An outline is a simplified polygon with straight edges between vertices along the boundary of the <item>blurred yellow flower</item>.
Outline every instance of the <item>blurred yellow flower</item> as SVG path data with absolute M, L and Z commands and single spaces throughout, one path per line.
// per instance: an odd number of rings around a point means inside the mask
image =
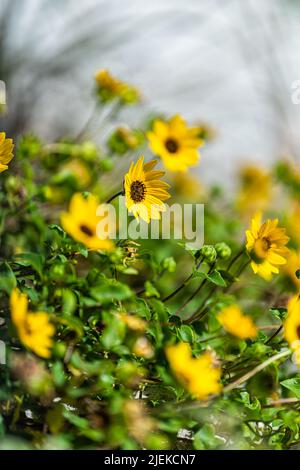
M 136 341 L 133 346 L 132 352 L 138 356 L 147 359 L 151 359 L 154 355 L 154 350 L 151 344 L 148 339 L 144 336 L 140 336 Z
M 0 173 L 8 169 L 8 163 L 12 160 L 13 156 L 13 147 L 14 149 L 13 141 L 12 139 L 8 139 L 6 138 L 6 134 L 4 132 L 0 132 Z
M 132 104 L 136 103 L 140 101 L 140 94 L 138 90 L 134 87 L 118 79 L 110 74 L 108 70 L 102 69 L 97 71 L 95 75 L 95 79 L 97 84 L 99 96 L 102 101 L 105 102 L 118 98 L 125 104 Z
M 191 346 L 187 343 L 182 342 L 172 346 L 168 346 L 165 351 L 169 364 L 175 375 L 185 388 L 189 391 L 191 395 L 200 400 L 206 400 L 210 395 L 219 393 L 222 388 L 220 383 L 221 369 L 217 361 L 213 351 L 208 350 L 197 358 L 192 357 Z
M 296 295 L 289 301 L 287 310 L 288 312 L 284 325 L 284 329 L 285 337 L 290 347 L 295 353 L 295 358 L 299 367 L 300 365 L 300 299 L 298 295 Z
M 285 233 L 285 229 L 278 227 L 278 219 L 268 220 L 262 224 L 262 213 L 257 213 L 251 222 L 251 227 L 246 233 L 247 242 L 246 247 L 251 259 L 251 266 L 255 274 L 259 275 L 266 280 L 271 280 L 273 273 L 279 273 L 279 270 L 277 266 L 284 265 L 289 254 L 289 250 L 285 246 L 289 240 Z
M 240 211 L 248 214 L 252 214 L 260 210 L 266 209 L 270 203 L 272 191 L 272 184 L 270 175 L 265 171 L 257 166 L 250 165 L 244 167 L 241 171 L 240 175 L 241 185 L 237 197 L 237 207 Z
M 123 312 L 120 315 L 121 320 L 125 323 L 128 328 L 134 331 L 144 332 L 146 329 L 146 322 L 142 319 L 134 315 L 131 315 Z
M 290 279 L 293 283 L 299 292 L 300 290 L 300 279 L 296 276 L 296 272 L 300 269 L 300 251 L 291 250 L 285 266 L 284 267 L 284 272 Z
M 300 226 L 299 222 L 300 218 L 300 201 L 296 201 L 296 203 L 291 208 L 287 217 L 287 229 L 288 233 L 295 242 L 300 246 Z
M 198 148 L 204 144 L 204 142 L 199 136 L 199 127 L 191 127 L 190 129 L 180 115 L 176 115 L 166 122 L 159 120 L 155 120 L 153 127 L 153 131 L 148 131 L 147 136 L 151 150 L 162 159 L 166 168 L 172 171 L 186 172 L 189 167 L 197 164 L 200 156 Z
M 103 217 L 97 215 L 97 209 L 99 205 L 99 201 L 95 196 L 90 194 L 86 197 L 80 193 L 75 193 L 70 201 L 69 212 L 65 212 L 61 214 L 61 222 L 64 229 L 76 240 L 82 243 L 91 250 L 104 250 L 108 251 L 114 249 L 114 243 L 108 238 L 107 234 L 103 234 L 102 237 L 97 232 L 97 226 L 103 219 Z M 115 227 L 107 227 L 108 234 L 114 231 Z
M 241 339 L 254 338 L 257 336 L 258 331 L 251 317 L 243 314 L 240 308 L 236 305 L 232 305 L 223 309 L 220 314 L 218 314 L 217 318 L 226 331 L 235 336 Z
M 55 327 L 50 323 L 48 314 L 44 312 L 35 312 L 35 313 L 28 311 L 28 301 L 27 296 L 15 288 L 12 292 L 10 299 L 11 316 L 19 337 L 22 343 L 40 357 L 46 358 L 50 357 L 53 340 L 52 338 L 55 333 Z
M 205 188 L 201 183 L 198 178 L 195 177 L 188 173 L 175 173 L 171 178 L 172 188 L 176 196 L 179 196 L 185 199 L 193 199 L 193 202 L 197 201 L 201 198 L 205 198 L 206 196 Z
M 76 180 L 80 188 L 84 188 L 88 186 L 91 181 L 91 176 L 87 167 L 87 166 L 78 159 L 73 159 L 61 166 L 61 172 L 64 173 L 72 175 Z
M 124 185 L 125 190 L 126 206 L 129 212 L 133 213 L 136 218 L 140 218 L 149 223 L 151 219 L 160 219 L 160 213 L 166 210 L 163 201 L 167 200 L 170 196 L 167 191 L 170 186 L 165 182 L 158 180 L 165 174 L 163 171 L 153 170 L 158 161 L 154 160 L 144 164 L 144 158 L 142 155 L 135 165 L 132 161 L 129 171 L 125 176 Z

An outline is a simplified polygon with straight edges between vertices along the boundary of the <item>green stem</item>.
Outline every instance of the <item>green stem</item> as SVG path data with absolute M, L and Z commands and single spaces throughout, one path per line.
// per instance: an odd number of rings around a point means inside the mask
M 189 277 L 174 291 L 162 300 L 165 302 L 166 302 L 172 298 L 184 288 L 193 277 L 194 273 L 191 273 Z M 198 263 L 196 267 L 196 270 L 198 270 L 203 260 L 201 257 L 201 259 Z
M 175 313 L 175 315 L 177 315 L 191 302 L 200 291 L 207 281 L 207 278 L 204 278 L 199 287 L 194 291 L 184 303 Z M 215 263 L 213 263 L 210 267 L 209 271 L 208 271 L 207 275 L 211 274 L 211 273 L 215 266 Z
M 241 256 L 242 256 L 245 251 L 245 250 L 244 246 L 232 259 L 229 263 L 227 267 L 227 271 L 229 272 L 229 271 L 232 266 L 240 257 Z
M 120 191 L 114 195 L 106 201 L 106 204 L 108 204 L 114 200 L 116 198 L 122 195 L 123 195 L 123 190 Z
M 278 360 L 291 354 L 291 350 L 285 350 L 269 358 L 265 361 L 254 368 L 235 381 L 229 384 L 225 387 L 224 386 L 223 392 L 226 393 L 241 385 L 258 373 L 268 366 L 272 363 Z

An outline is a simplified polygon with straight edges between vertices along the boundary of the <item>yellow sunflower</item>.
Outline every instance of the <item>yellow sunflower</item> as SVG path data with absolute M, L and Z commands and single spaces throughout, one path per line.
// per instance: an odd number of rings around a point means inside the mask
M 246 248 L 251 258 L 251 266 L 255 274 L 259 275 L 266 280 L 271 280 L 273 273 L 279 273 L 278 266 L 284 265 L 289 254 L 289 250 L 285 246 L 289 240 L 285 233 L 285 229 L 278 227 L 278 219 L 268 220 L 262 224 L 262 214 L 258 212 L 251 222 L 251 228 L 245 232 L 247 240 Z
M 160 213 L 166 210 L 165 205 L 163 201 L 167 200 L 170 196 L 167 191 L 170 186 L 165 182 L 158 180 L 165 174 L 163 171 L 153 170 L 158 161 L 154 160 L 144 164 L 144 158 L 142 155 L 135 164 L 132 162 L 129 170 L 125 177 L 124 183 L 126 204 L 128 211 L 132 213 L 136 218 L 140 218 L 149 223 L 151 219 L 160 219 Z
M 190 344 L 182 342 L 175 345 L 166 347 L 166 356 L 172 370 L 179 381 L 189 391 L 191 395 L 200 400 L 206 400 L 210 395 L 219 393 L 221 390 L 220 377 L 221 379 L 221 369 L 214 352 L 208 349 L 197 358 L 193 358 Z
M 300 365 L 300 299 L 298 295 L 296 295 L 289 301 L 287 310 L 288 312 L 284 325 L 285 338 L 289 344 L 291 349 L 295 352 L 294 356 L 299 367 Z
M 114 243 L 108 238 L 106 234 L 101 237 L 97 230 L 98 224 L 104 219 L 97 215 L 97 209 L 99 206 L 99 201 L 95 196 L 90 194 L 86 197 L 80 193 L 75 193 L 70 201 L 69 212 L 61 213 L 61 222 L 64 229 L 77 241 L 82 243 L 91 250 L 112 250 L 114 247 Z M 114 231 L 114 227 L 108 227 L 110 233 Z
M 199 136 L 199 127 L 195 127 L 189 128 L 181 116 L 176 115 L 168 121 L 157 120 L 154 122 L 153 131 L 148 132 L 147 136 L 151 150 L 156 154 L 161 157 L 166 168 L 172 171 L 186 172 L 190 166 L 194 166 L 198 163 L 200 155 L 197 149 L 205 143 Z
M 218 320 L 227 332 L 241 339 L 254 338 L 257 336 L 258 331 L 251 317 L 243 314 L 240 308 L 236 305 L 232 305 L 223 309 L 221 313 L 217 317 Z
M 18 289 L 13 289 L 10 299 L 11 316 L 19 337 L 22 343 L 40 357 L 46 358 L 50 357 L 53 340 L 52 338 L 55 332 L 54 326 L 50 323 L 48 314 L 44 312 L 35 312 L 35 313 L 28 311 L 28 300 L 26 295 L 21 293 Z
M 8 139 L 6 138 L 6 134 L 4 132 L 0 132 L 0 173 L 8 169 L 8 163 L 12 160 L 13 156 L 13 147 L 14 149 L 13 141 L 12 139 Z

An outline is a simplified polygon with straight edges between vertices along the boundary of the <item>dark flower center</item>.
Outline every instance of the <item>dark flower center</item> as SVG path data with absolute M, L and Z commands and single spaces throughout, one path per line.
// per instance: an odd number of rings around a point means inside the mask
M 176 140 L 170 138 L 166 140 L 165 145 L 167 150 L 171 153 L 176 153 L 178 150 L 179 146 Z
M 138 203 L 144 200 L 145 198 L 146 191 L 146 187 L 144 183 L 138 180 L 136 180 L 131 184 L 130 191 L 130 195 L 132 200 L 136 203 Z
M 299 325 L 296 330 L 298 338 L 300 339 L 300 325 Z
M 81 225 L 80 226 L 80 230 L 86 235 L 90 237 L 91 237 L 95 234 L 93 232 L 87 225 L 83 224 Z

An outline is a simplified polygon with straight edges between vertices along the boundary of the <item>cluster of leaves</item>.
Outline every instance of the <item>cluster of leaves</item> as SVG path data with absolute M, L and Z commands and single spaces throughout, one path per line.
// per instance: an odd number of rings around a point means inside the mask
M 222 365 L 222 380 L 226 386 L 280 351 L 284 343 L 281 328 L 286 311 L 286 296 L 293 292 L 292 281 L 281 275 L 270 285 L 245 268 L 249 260 L 244 253 L 236 257 L 244 243 L 244 229 L 249 222 L 240 216 L 233 201 L 224 199 L 222 189 L 214 187 L 204 193 L 196 189 L 191 202 L 206 202 L 206 240 L 210 243 L 226 242 L 233 252 L 231 259 L 205 260 L 199 268 L 199 254 L 172 240 L 141 240 L 138 245 L 129 241 L 120 241 L 112 253 L 89 252 L 86 247 L 70 238 L 60 225 L 59 216 L 75 191 L 89 191 L 99 195 L 102 200 L 111 195 L 110 187 L 118 174 L 120 189 L 123 169 L 145 148 L 144 132 L 151 120 L 128 136 L 129 130 L 112 129 L 102 150 L 84 137 L 46 144 L 33 135 L 22 136 L 18 141 L 14 161 L 9 171 L 1 175 L 0 211 L 0 334 L 6 350 L 6 363 L 0 365 L 0 448 L 52 448 L 180 449 L 263 448 L 284 449 L 299 445 L 300 376 L 292 363 L 274 362 L 237 387 L 205 403 L 194 400 L 172 374 L 164 353 L 167 343 L 178 341 L 189 342 L 196 356 L 209 347 L 215 350 Z M 16 285 L 28 294 L 32 310 L 47 311 L 56 327 L 55 342 L 50 359 L 42 360 L 23 348 L 12 323 L 9 308 L 9 295 Z M 240 340 L 225 333 L 216 318 L 217 311 L 236 300 L 252 314 L 261 329 L 256 340 Z M 293 197 L 300 182 L 291 179 L 291 173 L 284 164 L 276 168 L 276 177 L 285 187 L 292 188 Z M 138 324 L 128 321 L 127 315 L 142 320 Z M 173 198 L 179 200 L 182 195 L 173 190 Z M 171 294 L 183 285 L 176 295 Z

